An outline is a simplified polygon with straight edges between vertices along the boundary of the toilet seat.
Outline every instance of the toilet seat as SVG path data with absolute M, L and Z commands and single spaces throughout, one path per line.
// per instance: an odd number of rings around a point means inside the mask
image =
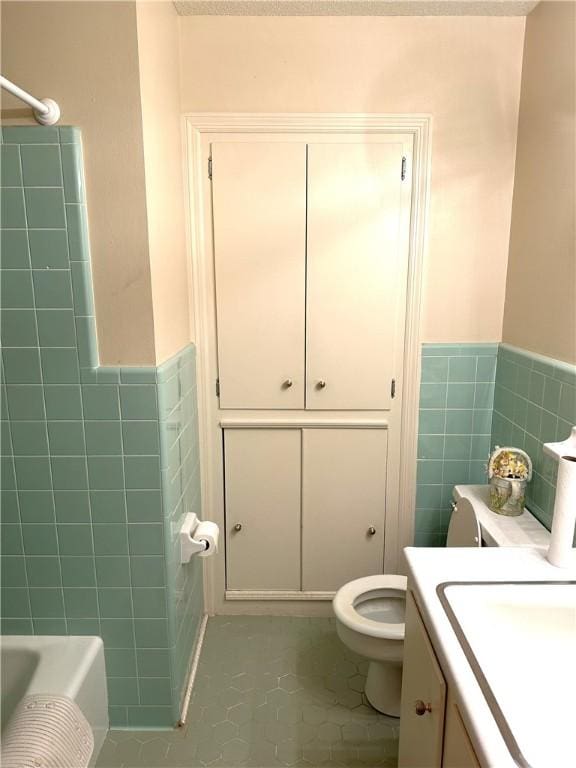
M 390 623 L 369 618 L 358 611 L 358 607 L 374 599 L 390 597 L 404 602 L 407 586 L 407 580 L 406 576 L 385 574 L 361 578 L 350 582 L 341 587 L 336 594 L 333 601 L 333 606 L 336 617 L 340 622 L 353 631 L 376 638 L 396 640 L 403 640 L 405 628 L 404 621 Z

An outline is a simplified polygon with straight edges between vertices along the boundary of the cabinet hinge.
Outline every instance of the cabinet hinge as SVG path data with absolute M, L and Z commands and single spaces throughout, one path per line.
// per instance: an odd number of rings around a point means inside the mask
M 212 156 L 211 155 L 208 159 L 208 177 L 211 181 L 213 173 L 212 167 L 213 168 Z
M 395 397 L 396 387 L 396 380 L 394 379 L 392 379 L 391 384 L 391 391 L 390 389 L 391 394 L 391 398 L 393 398 Z
M 216 396 L 219 397 L 220 397 L 220 383 L 219 379 L 220 378 L 216 379 L 216 386 L 215 384 Z
M 401 170 L 401 180 L 404 181 L 406 177 L 406 166 L 407 160 L 406 162 L 406 157 L 402 157 Z

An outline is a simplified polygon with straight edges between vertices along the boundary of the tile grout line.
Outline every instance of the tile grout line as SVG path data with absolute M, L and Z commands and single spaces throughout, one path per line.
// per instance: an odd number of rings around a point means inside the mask
M 128 516 L 128 501 L 126 484 L 125 465 L 124 442 L 124 435 L 122 427 L 123 422 L 122 399 L 120 395 L 121 389 L 120 382 L 117 387 L 118 408 L 120 421 L 120 435 L 122 455 L 122 471 L 125 521 L 126 531 L 126 540 L 129 578 L 130 586 L 130 606 L 132 614 L 132 636 L 136 668 L 136 689 L 139 706 L 141 702 L 140 680 L 137 649 L 136 634 L 136 628 L 134 606 L 134 588 L 132 566 L 132 559 L 129 535 Z M 122 705 L 126 707 L 126 717 L 128 722 L 128 705 Z
M 85 425 L 83 393 L 80 378 L 80 365 L 78 327 L 76 315 L 76 297 L 73 290 L 71 264 L 71 257 L 69 237 L 69 231 L 68 212 L 66 208 L 66 194 L 64 186 L 64 179 L 62 165 L 61 141 L 59 147 L 61 163 L 64 217 L 66 236 L 66 246 L 69 269 L 69 286 L 72 305 L 72 314 L 74 326 L 76 345 L 76 358 L 79 376 L 78 387 L 80 406 L 82 436 L 84 448 L 84 468 L 86 480 L 86 492 L 88 504 L 89 521 L 91 548 L 92 572 L 94 583 L 98 627 L 100 636 L 102 635 L 100 600 L 96 570 L 95 545 L 93 522 L 92 503 L 90 491 L 90 481 L 88 463 L 86 433 Z
M 28 254 L 28 258 L 30 266 L 30 277 L 37 345 L 37 349 L 44 418 L 44 430 L 48 452 L 47 462 L 51 488 L 49 490 L 51 497 L 54 529 L 60 582 L 60 595 L 62 602 L 63 620 L 67 632 L 68 628 L 66 617 L 62 573 L 58 532 L 56 522 L 56 508 L 48 428 L 48 422 L 41 354 L 40 339 L 37 310 L 36 293 L 36 287 L 33 280 L 32 270 L 31 251 L 28 223 L 28 205 L 24 189 L 24 177 L 21 146 L 19 146 L 20 171 L 22 180 L 22 190 L 23 206 Z M 33 634 L 36 634 L 35 621 L 32 610 L 32 599 L 26 552 L 26 547 L 24 546 L 25 563 L 32 623 Z M 23 542 L 24 528 L 21 521 Z M 17 488 L 19 482 L 16 480 Z

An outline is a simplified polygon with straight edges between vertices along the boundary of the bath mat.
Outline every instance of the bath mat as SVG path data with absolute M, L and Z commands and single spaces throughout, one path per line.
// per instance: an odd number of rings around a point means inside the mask
M 94 748 L 93 734 L 88 722 L 74 701 L 66 697 L 47 694 L 37 694 L 24 697 L 15 710 L 2 735 L 1 756 L 1 768 L 85 768 L 88 764 Z

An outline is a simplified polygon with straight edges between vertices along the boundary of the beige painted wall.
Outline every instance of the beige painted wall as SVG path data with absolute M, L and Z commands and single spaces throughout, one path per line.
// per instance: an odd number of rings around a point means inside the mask
M 190 341 L 187 271 L 186 226 L 184 208 L 182 123 L 180 112 L 180 86 L 178 17 L 172 2 L 146 2 L 137 3 L 137 22 L 146 186 L 148 237 L 151 275 L 156 361 L 160 362 L 170 357 Z
M 289 18 L 189 17 L 181 19 L 182 105 L 186 112 L 202 111 L 307 112 L 416 112 L 434 115 L 429 247 L 424 302 L 424 341 L 499 341 L 501 336 L 512 195 L 524 25 L 524 18 L 389 17 L 385 18 Z
M 62 111 L 61 124 L 81 127 L 83 135 L 92 258 L 100 358 L 102 364 L 152 364 L 155 359 L 150 270 L 148 255 L 145 184 L 135 4 L 128 2 L 2 2 L 2 42 L 1 61 L 3 74 L 39 97 L 49 96 L 58 102 Z M 18 101 L 6 95 L 2 102 L 2 119 L 5 124 L 35 123 L 30 111 Z
M 576 363 L 576 257 L 575 200 L 576 140 L 575 126 L 576 62 L 575 32 L 576 28 L 576 5 L 572 2 L 544 2 L 527 18 L 510 248 L 503 333 L 503 341 L 536 352 L 569 362 Z
M 190 340 L 187 269 L 186 224 L 184 213 L 183 145 L 182 120 L 180 114 L 180 82 L 178 16 L 171 2 L 147 2 L 137 3 L 138 39 L 144 144 L 144 163 L 146 174 L 146 195 L 148 218 L 148 238 L 152 279 L 152 299 L 154 307 L 154 332 L 157 362 L 162 362 L 183 348 Z

